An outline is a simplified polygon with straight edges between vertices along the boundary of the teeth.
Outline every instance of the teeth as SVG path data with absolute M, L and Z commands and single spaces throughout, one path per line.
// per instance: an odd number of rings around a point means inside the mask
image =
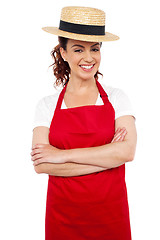
M 87 66 L 81 65 L 82 68 L 89 69 L 93 67 L 93 65 Z

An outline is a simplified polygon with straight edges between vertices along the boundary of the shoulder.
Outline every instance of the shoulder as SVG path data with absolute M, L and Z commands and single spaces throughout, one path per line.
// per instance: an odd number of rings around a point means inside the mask
M 113 107 L 115 111 L 115 119 L 116 119 L 121 116 L 128 115 L 132 115 L 135 119 L 135 115 L 132 104 L 129 97 L 125 91 L 119 88 L 114 87 L 110 86 L 107 86 L 107 85 L 103 83 L 101 84 L 103 88 L 106 92 L 108 96 L 108 98 Z
M 126 93 L 122 89 L 111 86 L 106 85 L 106 84 L 103 83 L 101 84 L 103 88 L 106 92 L 108 96 L 109 100 L 113 101 L 112 102 L 117 100 L 118 98 L 125 97 L 125 96 L 128 97 Z
M 57 102 L 58 97 L 60 93 L 60 91 L 58 92 L 54 93 L 56 94 L 46 96 L 42 98 L 38 101 L 37 106 L 41 107 L 45 107 L 49 109 L 53 107 Z
M 37 126 L 44 126 L 49 127 L 55 110 L 58 98 L 61 91 L 60 90 L 55 93 L 56 94 L 46 96 L 40 99 L 37 103 L 35 110 L 33 125 L 33 128 Z

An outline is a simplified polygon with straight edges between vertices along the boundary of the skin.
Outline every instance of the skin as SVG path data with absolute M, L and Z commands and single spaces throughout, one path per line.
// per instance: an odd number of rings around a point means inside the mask
M 119 166 L 134 159 L 136 147 L 137 137 L 134 117 L 125 115 L 115 120 L 115 134 L 111 143 L 96 147 L 71 149 L 63 150 L 50 145 L 48 140 L 49 128 L 40 126 L 35 128 L 33 132 L 31 159 L 33 163 L 36 173 L 44 173 L 57 176 L 73 176 L 84 175 L 89 173 L 101 171 Z M 67 44 L 67 48 L 65 51 L 62 47 L 60 51 L 63 59 L 68 62 L 71 69 L 70 80 L 67 85 L 66 91 L 64 97 L 65 102 L 68 107 L 72 107 L 81 106 L 89 104 L 95 104 L 98 92 L 94 76 L 99 68 L 101 59 L 100 47 L 99 43 L 79 41 L 70 39 Z M 92 69 L 86 69 L 85 66 L 92 66 Z
M 94 76 L 99 68 L 100 63 L 101 59 L 100 47 L 100 43 L 94 42 L 88 42 L 73 40 L 69 40 L 67 44 L 67 49 L 60 48 L 60 51 L 63 59 L 68 62 L 69 65 L 71 70 L 70 79 L 67 85 L 66 91 L 64 96 L 64 100 L 67 107 L 73 107 L 91 104 L 95 104 L 97 98 L 99 93 L 96 84 L 94 77 Z M 93 69 L 84 69 L 83 66 L 92 66 L 93 64 Z
M 70 67 L 71 71 L 70 77 L 70 81 L 68 82 L 66 92 L 74 93 L 77 95 L 84 94 L 89 92 L 96 87 L 94 76 L 99 68 L 101 59 L 100 44 L 101 43 L 93 42 L 86 42 L 74 40 L 69 40 L 67 44 L 67 49 L 60 48 L 60 51 L 62 56 L 65 61 L 67 61 Z M 92 69 L 90 70 L 85 69 L 81 66 L 86 66 L 84 65 L 90 66 L 94 65 Z

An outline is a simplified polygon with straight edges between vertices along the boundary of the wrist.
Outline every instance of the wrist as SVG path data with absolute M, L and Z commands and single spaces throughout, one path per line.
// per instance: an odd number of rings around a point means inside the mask
M 61 151 L 62 155 L 63 162 L 66 163 L 71 162 L 70 159 L 71 159 L 70 155 L 71 153 L 71 149 L 65 149 Z
M 72 157 L 72 155 L 73 149 L 66 149 L 68 150 L 63 150 L 63 158 L 65 163 L 73 162 Z

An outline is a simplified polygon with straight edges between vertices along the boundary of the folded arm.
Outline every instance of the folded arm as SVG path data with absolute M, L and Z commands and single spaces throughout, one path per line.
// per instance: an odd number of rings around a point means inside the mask
M 45 173 L 50 175 L 59 176 L 77 176 L 84 175 L 92 173 L 106 170 L 106 168 L 102 167 L 94 166 L 85 164 L 69 163 L 59 163 L 61 164 L 55 163 L 42 163 L 35 166 L 34 167 L 34 168 L 37 173 Z M 33 130 L 32 147 L 36 144 L 38 143 L 49 144 L 48 136 L 49 132 L 49 128 L 41 126 L 39 127 L 37 127 Z
M 39 127 L 35 128 L 33 132 L 33 136 L 32 147 L 38 143 L 44 144 L 45 147 L 41 148 L 38 147 L 32 151 L 32 158 L 34 158 L 34 162 L 37 162 L 35 166 L 35 171 L 38 173 L 46 173 L 51 175 L 60 176 L 77 176 L 105 170 L 111 168 L 119 166 L 129 161 L 133 160 L 135 152 L 136 146 L 136 142 L 137 138 L 134 118 L 131 116 L 125 116 L 118 118 L 115 122 L 115 128 L 116 132 L 114 137 L 111 143 L 103 145 L 104 146 L 86 148 L 82 148 L 63 150 L 58 149 L 53 146 L 49 145 L 48 137 L 49 129 L 45 127 Z M 123 129 L 124 126 L 127 131 L 127 135 L 122 131 L 116 129 Z
M 43 163 L 36 166 L 35 167 L 35 171 L 38 173 L 44 173 L 55 176 L 61 176 L 65 177 L 78 176 L 89 174 L 96 172 L 98 172 L 106 170 L 106 168 L 102 167 L 83 164 L 71 163 L 58 164 L 56 163 Z
M 111 168 L 117 167 L 127 162 L 131 162 L 134 158 L 136 147 L 137 137 L 134 117 L 127 115 L 128 116 L 123 116 L 118 118 L 115 122 L 116 126 L 116 129 L 119 128 L 125 127 L 127 131 L 127 134 L 124 140 L 125 141 L 117 142 L 111 142 L 111 143 L 96 147 L 82 148 L 71 149 L 68 151 L 67 162 L 73 162 L 83 164 L 89 164 L 102 167 Z

